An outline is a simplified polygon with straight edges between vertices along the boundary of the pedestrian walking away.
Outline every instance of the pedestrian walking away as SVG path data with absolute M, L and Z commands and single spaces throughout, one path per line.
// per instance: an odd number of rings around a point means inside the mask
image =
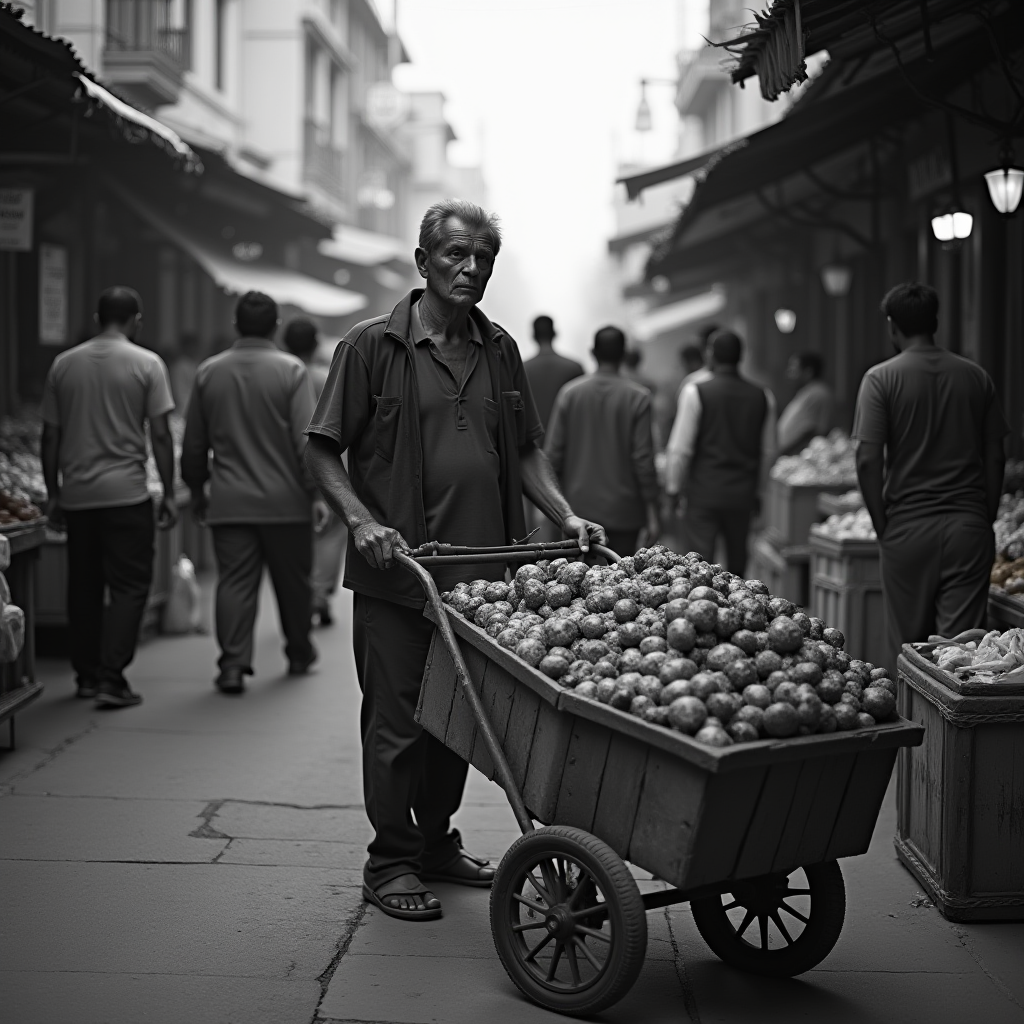
M 363 780 L 366 810 L 374 831 L 364 871 L 364 897 L 389 915 L 409 920 L 440 917 L 441 905 L 426 883 L 439 880 L 480 887 L 490 887 L 495 870 L 466 851 L 449 820 L 460 804 L 469 765 L 415 723 L 415 709 L 434 626 L 422 616 L 425 596 L 415 576 L 393 568 L 394 554 L 433 540 L 471 546 L 503 545 L 525 536 L 523 492 L 568 536 L 577 538 L 584 549 L 605 538 L 601 526 L 574 515 L 539 444 L 543 431 L 515 341 L 478 309 L 502 242 L 496 219 L 466 200 L 446 200 L 427 209 L 414 259 L 425 286 L 404 297 L 391 313 L 355 326 L 336 349 L 328 380 L 309 427 L 307 459 L 320 490 L 351 530 L 344 585 L 354 591 L 353 641 L 362 702 Z M 441 568 L 434 575 L 442 592 L 465 580 L 504 578 L 506 565 L 491 563 Z M 349 453 L 347 469 L 339 456 Z
M 732 331 L 720 330 L 710 338 L 710 377 L 686 384 L 680 397 L 680 408 L 667 452 L 666 491 L 670 499 L 685 502 L 685 529 L 689 546 L 709 561 L 714 561 L 717 538 L 723 536 L 728 571 L 745 576 L 751 518 L 760 508 L 765 476 L 775 456 L 775 408 L 772 393 L 746 380 L 737 369 L 743 352 L 742 340 Z
M 314 525 L 313 564 L 311 579 L 313 613 L 321 628 L 332 625 L 331 597 L 336 591 L 341 574 L 348 533 L 345 523 L 337 513 L 327 508 L 324 514 Z M 319 345 L 319 336 L 316 324 L 307 318 L 299 317 L 289 322 L 284 333 L 285 348 L 305 363 L 313 390 L 314 400 L 319 400 L 328 376 L 328 367 L 316 359 Z
M 787 369 L 787 377 L 799 383 L 799 389 L 780 415 L 778 422 L 778 455 L 789 455 L 801 451 L 813 437 L 826 435 L 831 429 L 834 411 L 834 398 L 831 390 L 821 378 L 824 368 L 823 359 L 816 353 L 806 352 L 794 355 L 790 358 Z
M 327 512 L 304 465 L 305 428 L 313 408 L 313 392 L 304 362 L 278 349 L 272 340 L 279 324 L 277 304 L 268 295 L 250 291 L 236 305 L 235 326 L 239 337 L 231 348 L 203 362 L 197 370 L 187 418 L 182 458 L 182 477 L 190 489 L 196 518 L 211 526 L 218 576 L 215 604 L 216 637 L 221 650 L 215 684 L 222 693 L 242 694 L 246 675 L 252 675 L 253 633 L 264 566 L 268 567 L 278 604 L 289 675 L 305 675 L 317 657 L 310 636 L 312 612 L 311 583 L 314 517 L 320 522 Z
M 147 486 L 146 422 L 163 490 L 156 523 L 166 530 L 178 520 L 173 492 L 174 452 L 167 416 L 174 408 L 167 368 L 158 356 L 135 343 L 142 326 L 142 303 L 133 289 L 118 285 L 101 293 L 95 317 L 100 333 L 56 357 L 46 379 L 41 409 L 44 424 L 41 456 L 48 497 L 47 514 L 52 526 L 66 525 L 68 564 L 68 616 L 71 657 L 80 698 L 94 698 L 101 707 L 128 707 L 142 702 L 123 675 L 133 658 L 153 575 L 155 525 L 153 505 Z
M 1004 445 L 1008 430 L 991 377 L 977 364 L 935 345 L 940 299 L 928 285 L 907 282 L 888 291 L 882 302 L 896 356 L 869 369 L 862 380 L 857 400 L 853 437 L 857 445 L 857 471 L 862 493 L 878 538 L 890 660 L 893 665 L 903 643 L 923 641 L 935 633 L 951 638 L 964 630 L 985 625 L 990 571 L 994 558 L 993 521 L 997 514 L 1005 464 Z
M 659 491 L 655 467 L 652 431 L 652 398 L 649 389 L 619 373 L 626 353 L 626 337 L 618 327 L 606 326 L 595 333 L 593 349 L 597 372 L 567 383 L 557 395 L 545 443 L 545 451 L 560 482 L 565 498 L 582 516 L 604 524 L 610 547 L 621 554 L 633 554 L 639 546 L 653 544 L 660 536 Z

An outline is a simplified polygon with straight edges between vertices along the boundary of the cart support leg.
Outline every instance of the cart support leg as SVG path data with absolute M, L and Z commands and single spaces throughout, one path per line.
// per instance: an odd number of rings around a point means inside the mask
M 472 684 L 463 656 L 432 576 L 413 559 L 398 551 L 394 557 L 419 578 L 434 611 L 437 623 L 453 661 L 459 683 L 469 704 L 495 768 L 498 780 L 506 794 L 521 831 L 525 834 L 534 830 L 534 824 L 514 780 L 509 766 L 478 695 Z

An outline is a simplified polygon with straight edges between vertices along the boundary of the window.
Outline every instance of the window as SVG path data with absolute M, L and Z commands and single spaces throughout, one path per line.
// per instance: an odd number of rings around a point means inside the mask
M 228 0 L 215 0 L 214 53 L 214 80 L 216 89 L 221 92 L 225 91 L 226 75 L 226 52 L 227 40 L 226 25 Z

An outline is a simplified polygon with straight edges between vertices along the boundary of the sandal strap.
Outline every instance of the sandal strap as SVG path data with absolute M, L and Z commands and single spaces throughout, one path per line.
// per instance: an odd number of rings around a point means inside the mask
M 460 848 L 459 852 L 453 856 L 450 860 L 437 867 L 430 869 L 433 873 L 444 872 L 455 865 L 461 860 L 465 860 L 471 862 L 479 868 L 488 868 L 492 866 L 489 861 L 475 856 Z
M 414 896 L 435 895 L 432 890 L 414 875 L 410 873 L 389 880 L 373 890 L 374 894 L 381 900 L 394 896 Z M 418 887 L 397 886 L 393 884 L 407 877 L 417 878 Z

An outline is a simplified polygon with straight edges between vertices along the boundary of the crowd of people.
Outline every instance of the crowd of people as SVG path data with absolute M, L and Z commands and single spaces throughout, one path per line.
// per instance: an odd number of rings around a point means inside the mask
M 432 540 L 474 546 L 508 545 L 532 536 L 576 539 L 584 552 L 601 543 L 626 554 L 658 539 L 667 525 L 682 531 L 681 543 L 713 563 L 720 544 L 730 572 L 746 573 L 748 537 L 774 456 L 798 450 L 831 425 L 832 401 L 817 354 L 794 355 L 788 370 L 797 394 L 777 418 L 774 396 L 741 372 L 745 341 L 732 329 L 709 327 L 680 353 L 685 371 L 670 428 L 658 429 L 651 395 L 621 328 L 603 326 L 592 339 L 593 373 L 554 351 L 555 325 L 547 315 L 533 321 L 538 354 L 524 364 L 514 339 L 479 309 L 502 243 L 497 220 L 472 203 L 449 199 L 428 209 L 414 258 L 423 283 L 390 311 L 354 326 L 337 346 L 329 369 L 316 363 L 317 325 L 296 319 L 283 332 L 273 298 L 251 291 L 236 303 L 234 344 L 200 363 L 194 356 L 172 380 L 161 358 L 135 343 L 142 323 L 142 299 L 129 287 L 110 288 L 99 297 L 96 336 L 57 356 L 45 384 L 42 451 L 50 521 L 68 530 L 70 653 L 79 695 L 111 708 L 140 702 L 126 679 L 152 577 L 154 530 L 176 522 L 174 453 L 167 420 L 175 405 L 188 407 L 180 470 L 197 518 L 211 528 L 218 572 L 215 612 L 219 659 L 215 685 L 223 694 L 240 695 L 250 674 L 259 587 L 266 566 L 277 597 L 289 674 L 307 674 L 316 660 L 311 625 L 331 623 L 330 596 L 345 564 L 345 584 L 353 593 L 353 648 L 361 698 L 365 806 L 374 831 L 364 872 L 364 897 L 392 917 L 419 920 L 441 916 L 432 880 L 488 887 L 493 867 L 465 851 L 450 821 L 461 800 L 468 765 L 417 725 L 414 710 L 434 627 L 421 615 L 425 597 L 412 574 L 394 570 L 395 556 Z M 1007 430 L 989 377 L 977 365 L 935 346 L 939 299 L 928 286 L 906 283 L 889 291 L 882 304 L 897 356 L 869 370 L 861 385 L 854 428 L 861 488 L 878 536 L 890 632 L 896 644 L 982 624 Z M 441 591 L 471 579 L 504 579 L 504 564 L 441 567 L 434 573 Z M 147 428 L 164 492 L 155 510 L 146 484 Z

